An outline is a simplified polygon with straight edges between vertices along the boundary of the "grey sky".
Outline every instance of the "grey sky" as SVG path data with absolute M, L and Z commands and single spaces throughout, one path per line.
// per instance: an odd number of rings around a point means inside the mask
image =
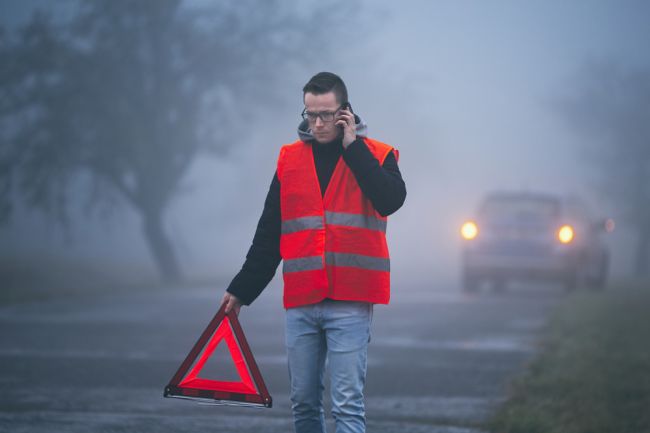
M 226 160 L 199 160 L 189 180 L 194 189 L 178 199 L 167 219 L 183 265 L 191 269 L 235 275 L 248 249 L 271 177 L 280 145 L 296 139 L 295 130 L 301 108 L 301 88 L 310 75 L 321 70 L 334 70 L 347 82 L 353 107 L 368 123 L 370 136 L 396 146 L 401 152 L 400 166 L 407 184 L 408 197 L 404 208 L 390 220 L 389 237 L 397 278 L 454 278 L 458 261 L 458 227 L 471 213 L 483 193 L 496 188 L 524 188 L 582 194 L 594 204 L 598 201 L 590 188 L 590 168 L 581 161 L 581 138 L 571 132 L 552 106 L 553 101 L 571 91 L 580 69 L 590 62 L 612 61 L 625 65 L 650 65 L 650 1 L 443 1 L 393 2 L 364 0 L 359 39 L 342 40 L 340 53 L 287 78 L 288 103 L 262 119 L 251 119 L 251 130 L 242 132 L 242 143 Z M 74 227 L 76 244 L 66 249 L 71 255 L 149 263 L 146 248 L 140 236 L 135 215 L 125 211 L 117 214 L 106 234 L 104 223 L 83 222 Z M 60 248 L 62 237 L 43 225 L 40 217 L 32 216 L 0 230 L 1 255 L 31 251 L 37 246 L 53 252 Z M 50 2 L 2 2 L 2 22 L 24 19 L 30 7 Z M 626 238 L 623 230 L 612 242 L 618 246 L 619 268 L 624 268 Z M 603 216 L 616 211 L 605 205 L 596 212 Z

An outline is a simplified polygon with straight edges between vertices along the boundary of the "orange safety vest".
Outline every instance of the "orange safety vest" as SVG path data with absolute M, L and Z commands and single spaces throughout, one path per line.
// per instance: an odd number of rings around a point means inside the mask
M 284 297 L 284 307 L 289 308 L 319 302 L 325 298 L 388 304 L 390 296 L 390 269 L 389 254 L 385 236 L 387 218 L 380 215 L 374 208 L 370 200 L 364 196 L 353 173 L 340 156 L 324 195 L 322 195 L 315 167 L 311 145 L 302 141 L 282 146 L 278 160 L 277 172 L 280 183 L 281 221 L 280 251 L 283 261 Z M 388 145 L 369 138 L 362 139 L 381 166 L 392 149 L 397 159 L 399 153 Z

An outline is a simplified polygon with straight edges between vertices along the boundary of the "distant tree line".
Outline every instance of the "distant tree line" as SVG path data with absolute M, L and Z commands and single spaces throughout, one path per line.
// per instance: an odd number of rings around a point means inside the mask
M 623 223 L 634 230 L 637 236 L 637 242 L 633 267 L 637 277 L 649 276 L 650 260 L 650 69 L 639 67 L 624 67 L 612 63 L 603 62 L 590 64 L 585 67 L 571 93 L 562 99 L 562 109 L 572 127 L 588 140 L 588 145 L 583 150 L 586 160 L 601 173 L 598 189 L 602 197 L 615 205 Z
M 116 197 L 140 215 L 143 235 L 163 279 L 177 281 L 183 275 L 173 246 L 165 230 L 164 216 L 193 162 L 201 153 L 219 157 L 238 141 L 238 130 L 252 115 L 268 109 L 279 97 L 272 92 L 290 68 L 307 65 L 327 53 L 339 28 L 354 17 L 354 2 L 304 3 L 291 6 L 281 1 L 218 1 L 201 8 L 175 0 L 96 0 L 82 3 L 72 19 L 60 23 L 44 12 L 37 12 L 16 34 L 0 28 L 0 223 L 10 223 L 17 196 L 30 208 L 38 209 L 63 224 L 69 224 L 70 182 L 84 172 L 93 184 L 86 204 L 92 209 L 115 203 Z

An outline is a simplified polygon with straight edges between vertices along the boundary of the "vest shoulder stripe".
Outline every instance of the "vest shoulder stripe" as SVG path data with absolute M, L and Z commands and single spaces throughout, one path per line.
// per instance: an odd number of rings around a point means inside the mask
M 325 257 L 327 265 L 346 267 L 354 267 L 363 269 L 390 272 L 390 260 L 386 258 L 375 257 L 358 254 L 338 253 L 326 252 Z
M 283 261 L 283 272 L 286 273 L 306 271 L 317 270 L 323 269 L 323 265 L 322 256 L 314 256 L 304 257 L 292 259 L 287 259 Z
M 368 215 L 348 213 L 325 211 L 325 217 L 328 224 L 353 227 L 362 228 L 380 231 L 386 233 L 387 221 L 383 220 Z
M 313 229 L 323 229 L 323 218 L 320 216 L 308 216 L 306 217 L 301 217 L 283 221 L 281 223 L 281 234 L 288 234 L 304 230 Z

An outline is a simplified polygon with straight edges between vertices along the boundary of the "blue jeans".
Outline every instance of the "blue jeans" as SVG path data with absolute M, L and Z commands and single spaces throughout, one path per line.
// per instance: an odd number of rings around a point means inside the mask
M 365 383 L 367 360 L 367 349 L 370 338 L 370 328 L 372 320 L 373 304 L 365 302 L 339 301 L 326 299 L 316 304 L 286 309 L 286 340 L 290 381 L 290 395 L 295 429 L 296 433 L 326 433 L 323 406 L 324 372 L 327 359 L 331 382 L 332 414 L 335 420 L 337 433 L 365 433 L 365 411 L 363 390 Z

